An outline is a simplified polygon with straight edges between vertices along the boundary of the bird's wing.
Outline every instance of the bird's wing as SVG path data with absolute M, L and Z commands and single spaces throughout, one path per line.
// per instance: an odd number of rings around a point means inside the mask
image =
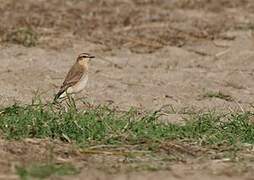
M 60 89 L 64 89 L 64 91 L 68 88 L 74 85 L 78 82 L 79 82 L 83 75 L 86 73 L 84 68 L 78 64 L 76 64 L 78 63 L 74 64 L 68 73 L 63 83 L 63 84 Z

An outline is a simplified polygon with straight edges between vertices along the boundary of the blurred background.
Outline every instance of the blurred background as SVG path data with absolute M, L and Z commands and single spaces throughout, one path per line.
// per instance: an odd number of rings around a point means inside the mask
M 0 0 L 0 119 L 0 179 L 26 179 L 31 171 L 29 167 L 35 167 L 35 172 L 43 177 L 51 175 L 50 179 L 115 179 L 182 179 L 204 180 L 217 179 L 253 179 L 253 142 L 254 62 L 254 0 Z M 95 109 L 89 114 L 85 105 L 80 102 L 78 112 L 72 111 L 65 113 L 46 107 L 44 111 L 42 106 L 9 107 L 12 103 L 30 104 L 34 97 L 39 96 L 43 101 L 51 101 L 61 85 L 68 71 L 78 55 L 83 52 L 87 52 L 97 57 L 90 64 L 88 85 L 84 92 L 80 93 L 77 98 L 83 98 L 92 105 L 107 105 L 104 111 Z M 51 166 L 70 163 L 81 170 L 79 176 L 57 177 L 69 169 L 64 166 Z M 156 123 L 161 121 L 172 123 L 182 123 L 188 126 L 170 125 L 166 127 Z M 37 163 L 43 162 L 44 168 L 33 166 Z M 20 140 L 5 140 L 5 137 L 16 138 Z M 129 110 L 132 106 L 133 110 L 126 113 L 120 110 Z M 83 144 L 74 144 L 75 138 Z M 5 110 L 1 110 L 2 106 L 9 106 Z M 157 113 L 149 114 L 143 113 L 148 111 Z M 187 124 L 187 120 L 195 122 Z M 73 167 L 71 172 L 77 173 Z M 122 113 L 114 114 L 115 110 Z M 122 121 L 116 123 L 119 117 Z M 124 125 L 124 120 L 129 121 Z M 108 111 L 108 107 L 114 110 Z
M 74 40 L 83 40 L 100 44 L 104 51 L 122 47 L 129 48 L 132 52 L 143 53 L 151 53 L 165 46 L 175 46 L 180 47 L 193 42 L 206 39 L 209 40 L 218 38 L 222 39 L 224 38 L 228 39 L 233 38 L 225 33 L 230 30 L 251 30 L 253 27 L 253 22 L 251 14 L 254 10 L 254 2 L 250 0 L 172 0 L 87 0 L 51 0 L 53 1 L 39 0 L 34 1 L 30 0 L 19 1 L 17 0 L 1 0 L 0 10 L 1 10 L 0 28 L 1 42 L 9 42 L 21 44 L 28 47 L 37 45 L 57 49 L 73 45 Z

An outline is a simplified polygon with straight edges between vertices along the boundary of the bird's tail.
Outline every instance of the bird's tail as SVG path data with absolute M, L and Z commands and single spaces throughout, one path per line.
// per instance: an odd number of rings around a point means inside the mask
M 64 92 L 65 91 L 61 91 L 61 89 L 55 96 L 53 102 L 56 102 Z

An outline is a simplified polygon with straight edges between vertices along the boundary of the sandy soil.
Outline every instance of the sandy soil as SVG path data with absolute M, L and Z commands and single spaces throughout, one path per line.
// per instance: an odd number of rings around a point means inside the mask
M 120 108 L 127 109 L 133 106 L 143 109 L 157 109 L 167 105 L 170 115 L 164 118 L 168 121 L 178 121 L 185 114 L 202 110 L 233 111 L 247 111 L 252 109 L 253 97 L 254 79 L 254 40 L 253 36 L 254 18 L 254 2 L 250 0 L 181 0 L 183 1 L 173 0 L 169 2 L 165 0 L 106 0 L 85 1 L 75 0 L 55 0 L 51 1 L 41 0 L 36 1 L 30 0 L 21 1 L 15 0 L 0 0 L 0 63 L 0 103 L 2 107 L 14 102 L 29 103 L 34 96 L 38 95 L 50 101 L 60 86 L 66 73 L 78 54 L 82 52 L 90 52 L 97 57 L 90 65 L 89 83 L 86 91 L 79 95 L 79 97 L 86 97 L 90 103 L 112 103 Z M 214 162 L 214 168 L 220 167 L 222 172 L 226 173 L 218 174 L 206 169 L 211 162 L 202 162 L 191 166 L 187 163 L 170 165 L 170 170 L 161 172 L 122 173 L 108 174 L 91 167 L 72 179 L 81 179 L 85 176 L 89 179 L 152 179 L 156 178 L 165 179 L 211 179 L 215 177 L 219 179 L 239 179 L 238 175 L 228 172 L 226 168 L 231 167 L 230 163 Z M 21 28 L 27 28 L 36 35 L 36 45 L 32 47 L 25 47 L 21 45 L 22 41 L 17 40 L 15 32 Z M 220 98 L 208 97 L 211 92 L 216 93 L 221 92 L 224 96 Z M 10 167 L 4 160 L 0 167 L 10 173 Z M 13 152 L 7 155 L 15 162 L 20 160 Z M 242 177 L 248 178 L 252 172 L 246 171 Z M 3 151 L 0 156 L 6 157 Z

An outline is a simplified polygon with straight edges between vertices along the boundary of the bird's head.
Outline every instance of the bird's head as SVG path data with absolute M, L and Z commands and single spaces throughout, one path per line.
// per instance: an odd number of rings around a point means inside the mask
M 94 58 L 96 57 L 88 53 L 81 53 L 77 58 L 77 62 L 82 63 L 88 62 L 93 58 Z

